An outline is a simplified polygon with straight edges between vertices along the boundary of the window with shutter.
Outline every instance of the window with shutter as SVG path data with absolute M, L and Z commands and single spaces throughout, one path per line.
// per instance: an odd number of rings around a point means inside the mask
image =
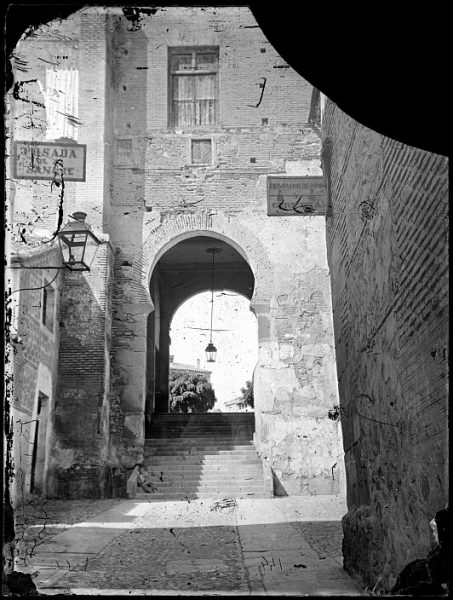
M 169 115 L 169 126 L 211 126 L 217 124 L 218 116 L 218 48 L 208 47 L 201 47 L 197 48 L 169 48 L 169 96 L 170 100 Z
M 198 140 L 192 140 L 192 164 L 204 164 L 202 165 L 212 164 L 212 144 L 210 139 L 202 139 Z

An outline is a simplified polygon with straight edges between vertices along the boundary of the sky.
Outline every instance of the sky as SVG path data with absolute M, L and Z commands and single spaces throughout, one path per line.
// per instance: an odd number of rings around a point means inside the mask
M 211 380 L 217 399 L 214 409 L 225 410 L 224 402 L 236 398 L 247 380 L 251 381 L 258 354 L 258 341 L 256 316 L 250 311 L 250 301 L 244 297 L 229 291 L 214 292 L 213 328 L 212 341 L 218 350 L 216 363 L 206 363 L 205 348 L 209 342 L 210 326 L 211 292 L 204 292 L 194 296 L 181 305 L 175 314 L 171 324 L 170 335 L 171 340 L 170 355 L 174 355 L 174 362 L 195 365 L 200 359 L 200 366 L 212 371 Z

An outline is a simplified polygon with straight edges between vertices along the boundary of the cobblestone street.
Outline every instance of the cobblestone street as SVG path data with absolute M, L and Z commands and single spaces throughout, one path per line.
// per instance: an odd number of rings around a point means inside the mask
M 258 595 L 359 595 L 361 591 L 342 568 L 341 549 L 342 533 L 340 519 L 343 508 L 327 497 L 232 500 L 212 499 L 177 502 L 157 502 L 130 500 L 84 501 L 68 502 L 47 500 L 39 505 L 31 503 L 22 507 L 22 526 L 16 527 L 17 550 L 16 569 L 31 573 L 39 591 L 45 594 L 70 593 L 80 594 L 145 595 L 202 593 Z

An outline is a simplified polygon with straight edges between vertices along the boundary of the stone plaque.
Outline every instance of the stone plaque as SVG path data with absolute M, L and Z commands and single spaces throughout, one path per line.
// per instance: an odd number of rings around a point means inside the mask
M 267 194 L 268 204 L 267 216 L 326 215 L 327 193 L 323 176 L 268 176 Z
M 53 180 L 56 164 L 63 167 L 64 179 L 67 182 L 75 181 L 82 182 L 86 181 L 86 145 L 67 143 L 35 142 L 27 141 L 17 141 L 14 143 L 13 164 L 13 175 L 15 179 L 36 179 Z

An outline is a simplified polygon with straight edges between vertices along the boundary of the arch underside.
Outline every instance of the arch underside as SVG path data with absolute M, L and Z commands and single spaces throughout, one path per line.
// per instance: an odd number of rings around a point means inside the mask
M 150 283 L 150 294 L 155 310 L 148 315 L 147 358 L 146 422 L 149 426 L 152 422 L 152 413 L 157 412 L 168 412 L 169 402 L 168 382 L 169 378 L 169 350 L 170 344 L 169 331 L 171 322 L 176 311 L 183 302 L 198 293 L 212 289 L 217 290 L 230 290 L 251 299 L 254 291 L 254 276 L 250 267 L 243 257 L 234 247 L 223 240 L 206 235 L 187 236 L 161 255 L 153 270 Z M 214 256 L 214 269 L 212 248 L 216 249 Z
M 257 306 L 259 313 L 269 305 L 273 289 L 273 270 L 269 261 L 266 248 L 246 226 L 236 220 L 232 220 L 221 213 L 211 214 L 201 213 L 197 215 L 181 215 L 176 218 L 169 218 L 163 222 L 157 231 L 150 232 L 141 250 L 135 258 L 133 265 L 133 280 L 131 284 L 136 300 L 154 310 L 153 302 L 150 295 L 150 280 L 158 263 L 175 245 L 195 237 L 206 236 L 212 238 L 221 244 L 226 244 L 237 254 L 233 262 L 241 264 L 237 257 L 242 257 L 245 264 L 249 265 L 254 277 L 254 286 L 251 299 L 253 311 Z M 250 298 L 250 290 L 244 287 L 245 281 L 240 283 L 241 275 L 238 271 L 237 279 L 238 292 Z

